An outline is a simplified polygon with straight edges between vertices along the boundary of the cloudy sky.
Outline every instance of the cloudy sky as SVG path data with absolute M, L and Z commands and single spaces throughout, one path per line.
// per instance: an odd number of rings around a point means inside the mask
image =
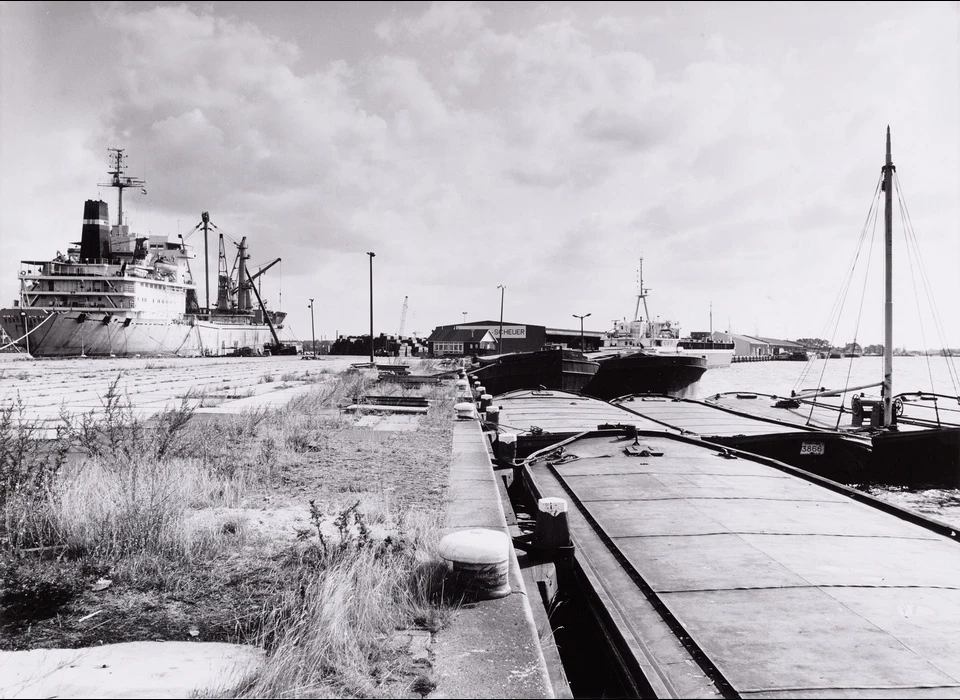
M 708 330 L 712 304 L 714 329 L 789 338 L 816 336 L 849 342 L 859 314 L 861 343 L 882 342 L 881 213 L 873 256 L 863 251 L 836 332 L 830 317 L 864 231 L 884 157 L 885 128 L 891 125 L 895 165 L 948 344 L 960 345 L 960 8 L 957 3 L 455 3 L 383 2 L 49 3 L 0 2 L 0 303 L 16 298 L 18 260 L 50 257 L 79 239 L 83 200 L 102 196 L 116 213 L 115 193 L 105 187 L 108 147 L 125 148 L 130 174 L 146 179 L 148 194 L 124 197 L 130 225 L 142 233 L 187 235 L 205 212 L 231 238 L 249 237 L 253 267 L 283 258 L 264 278 L 262 292 L 301 338 L 310 338 L 309 297 L 314 297 L 317 338 L 366 331 L 369 324 L 369 256 L 374 250 L 375 332 L 397 333 L 405 296 L 409 298 L 405 331 L 426 335 L 440 324 L 499 317 L 502 285 L 506 320 L 579 329 L 573 314 L 591 314 L 584 327 L 601 332 L 634 312 L 640 257 L 652 315 L 678 320 L 685 331 Z M 912 268 L 896 212 L 896 346 L 941 346 L 919 271 Z M 860 308 L 866 259 L 872 261 L 862 313 Z M 187 239 L 202 255 L 202 235 Z M 203 298 L 202 261 L 194 264 Z

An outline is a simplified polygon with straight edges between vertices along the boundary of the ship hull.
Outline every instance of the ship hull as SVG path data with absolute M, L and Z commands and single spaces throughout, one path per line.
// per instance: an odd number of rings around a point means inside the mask
M 636 352 L 619 355 L 596 356 L 601 368 L 583 390 L 583 394 L 605 400 L 633 394 L 651 393 L 681 397 L 688 393 L 707 369 L 707 361 L 704 357 L 674 354 L 664 355 L 642 352 Z
M 494 396 L 515 390 L 544 388 L 577 393 L 591 380 L 598 370 L 598 363 L 586 359 L 581 353 L 565 349 L 552 349 L 523 353 L 517 353 L 500 356 L 496 360 L 473 372 L 473 376 L 480 381 L 486 393 Z
M 37 357 L 166 355 L 173 356 L 225 355 L 240 347 L 260 349 L 274 340 L 267 324 L 211 322 L 192 315 L 171 319 L 140 317 L 126 318 L 103 311 L 89 310 L 81 312 L 73 311 L 49 314 L 39 309 L 9 308 L 0 310 L 0 321 L 6 334 L 16 342 L 17 347 Z M 23 339 L 25 319 L 30 332 L 28 339 Z M 282 340 L 288 340 L 281 331 L 277 331 Z
M 733 353 L 733 349 L 701 349 L 683 348 L 676 350 L 657 352 L 656 348 L 652 349 L 647 348 L 646 352 L 654 352 L 662 356 L 675 356 L 699 358 L 703 358 L 706 362 L 706 368 L 709 369 L 728 367 L 732 364 Z

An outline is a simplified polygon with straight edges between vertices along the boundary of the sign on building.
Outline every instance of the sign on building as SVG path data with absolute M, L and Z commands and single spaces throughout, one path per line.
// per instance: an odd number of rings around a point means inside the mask
M 503 326 L 503 338 L 526 339 L 526 326 Z M 459 330 L 471 330 L 476 329 L 489 331 L 495 339 L 499 338 L 500 330 L 500 325 L 486 326 L 471 325 L 467 326 L 455 326 Z

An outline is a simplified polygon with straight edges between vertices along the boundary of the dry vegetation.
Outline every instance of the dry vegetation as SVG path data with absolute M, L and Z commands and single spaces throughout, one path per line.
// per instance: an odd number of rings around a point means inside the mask
M 439 629 L 450 609 L 442 597 L 443 568 L 435 554 L 451 450 L 453 383 L 419 391 L 372 384 L 369 375 L 347 372 L 323 377 L 311 391 L 279 410 L 232 415 L 193 414 L 187 402 L 146 423 L 114 389 L 105 398 L 104 416 L 66 416 L 68 424 L 55 441 L 34 441 L 34 428 L 19 421 L 16 404 L 0 409 L 0 551 L 2 568 L 0 648 L 10 650 L 148 640 L 230 641 L 262 645 L 271 657 L 262 671 L 224 694 L 251 697 L 418 697 L 433 688 L 428 660 L 395 643 L 397 629 Z M 431 398 L 431 408 L 416 430 L 393 432 L 363 429 L 339 409 L 364 393 L 406 393 Z

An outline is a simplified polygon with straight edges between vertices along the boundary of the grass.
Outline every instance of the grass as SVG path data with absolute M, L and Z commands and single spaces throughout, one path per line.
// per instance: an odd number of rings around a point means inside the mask
M 391 697 L 431 687 L 430 670 L 394 642 L 396 628 L 438 628 L 451 608 L 442 600 L 442 567 L 435 551 L 452 437 L 453 386 L 430 387 L 431 408 L 415 432 L 375 434 L 359 428 L 339 408 L 365 393 L 404 393 L 410 389 L 374 384 L 369 372 L 317 373 L 312 388 L 280 409 L 231 415 L 193 414 L 194 396 L 150 419 L 142 419 L 113 382 L 97 414 L 63 415 L 65 426 L 55 441 L 37 441 L 37 427 L 23 420 L 22 404 L 0 409 L 0 503 L 4 515 L 0 534 L 3 586 L 0 590 L 0 648 L 9 650 L 51 646 L 66 647 L 149 639 L 196 640 L 255 643 L 268 650 L 269 661 L 258 673 L 224 694 L 248 697 Z M 92 592 L 91 583 L 108 578 L 110 588 Z M 97 611 L 96 625 L 83 619 Z

